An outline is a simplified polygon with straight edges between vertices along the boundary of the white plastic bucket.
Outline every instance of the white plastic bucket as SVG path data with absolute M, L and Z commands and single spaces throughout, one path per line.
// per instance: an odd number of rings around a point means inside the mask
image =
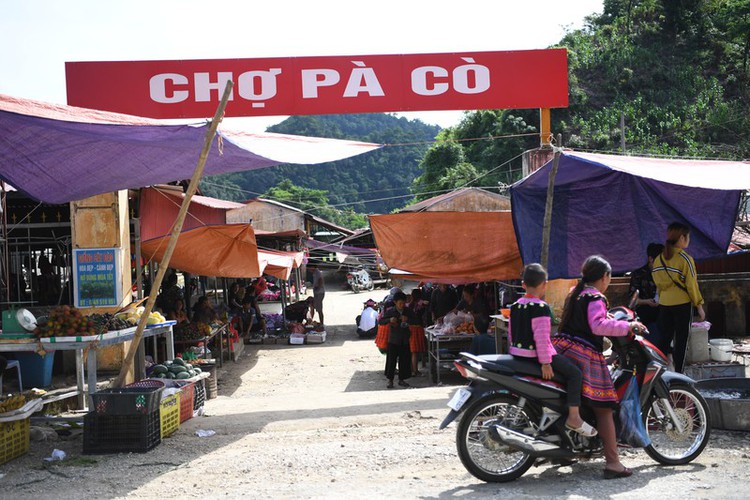
M 730 362 L 732 358 L 732 352 L 734 344 L 731 339 L 713 339 L 709 341 L 710 347 L 709 346 L 711 359 L 718 362 Z
M 703 327 L 692 327 L 690 332 L 686 359 L 687 363 L 693 364 L 706 362 L 710 360 L 709 347 L 709 343 L 708 339 L 709 335 L 708 329 Z

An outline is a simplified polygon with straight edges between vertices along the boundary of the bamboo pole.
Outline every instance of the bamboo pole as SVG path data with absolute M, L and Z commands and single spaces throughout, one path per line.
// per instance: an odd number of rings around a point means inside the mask
M 555 179 L 558 169 L 559 160 L 561 151 L 560 142 L 560 137 L 558 134 L 558 147 L 555 148 L 552 167 L 548 177 L 548 185 L 543 226 L 542 243 L 540 260 L 541 265 L 548 270 L 548 263 L 549 247 L 551 231 L 551 225 L 554 191 Z
M 206 133 L 204 144 L 195 169 L 170 236 L 168 244 L 162 259 L 156 276 L 151 286 L 151 291 L 145 306 L 145 310 L 140 319 L 134 337 L 127 354 L 123 361 L 122 367 L 118 376 L 114 383 L 114 387 L 121 387 L 132 366 L 134 357 L 143 337 L 143 333 L 150 314 L 153 309 L 160 286 L 168 268 L 170 260 L 177 243 L 192 197 L 196 191 L 206 163 L 208 154 L 219 124 L 224 114 L 224 111 L 233 87 L 233 81 L 227 81 L 223 96 L 212 121 Z

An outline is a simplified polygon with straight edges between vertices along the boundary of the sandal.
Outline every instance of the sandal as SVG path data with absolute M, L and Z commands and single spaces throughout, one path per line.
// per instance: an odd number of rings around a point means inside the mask
M 622 471 L 616 471 L 609 469 L 604 469 L 603 477 L 605 480 L 621 478 L 629 477 L 633 474 L 632 470 L 624 466 Z
M 598 434 L 597 430 L 592 427 L 591 425 L 584 421 L 580 427 L 575 428 L 566 423 L 565 428 L 577 433 L 585 437 L 594 437 Z
M 417 371 L 415 371 L 412 375 L 416 377 L 420 377 L 424 375 L 421 372 Z

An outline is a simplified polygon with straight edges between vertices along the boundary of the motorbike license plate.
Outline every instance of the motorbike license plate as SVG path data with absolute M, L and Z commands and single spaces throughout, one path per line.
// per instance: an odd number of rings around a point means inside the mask
M 448 403 L 447 405 L 454 411 L 459 411 L 470 397 L 472 392 L 464 388 L 459 388 Z

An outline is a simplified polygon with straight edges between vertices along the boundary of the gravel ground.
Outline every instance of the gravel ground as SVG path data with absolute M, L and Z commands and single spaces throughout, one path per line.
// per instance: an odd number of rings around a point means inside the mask
M 359 340 L 354 333 L 353 319 L 366 296 L 342 292 L 328 292 L 326 299 L 326 317 L 330 320 L 328 343 L 315 346 L 248 346 L 238 363 L 227 362 L 220 372 L 219 397 L 206 403 L 206 415 L 186 421 L 178 433 L 147 454 L 81 456 L 82 440 L 80 436 L 58 441 L 32 442 L 29 454 L 0 467 L 0 498 L 24 499 L 57 498 L 247 498 L 438 498 L 545 497 L 588 498 L 731 498 L 750 497 L 744 486 L 750 464 L 750 434 L 714 431 L 707 449 L 694 463 L 681 467 L 659 467 L 644 452 L 624 452 L 623 462 L 636 470 L 631 478 L 613 481 L 600 480 L 603 461 L 597 460 L 559 468 L 545 466 L 533 468 L 520 479 L 510 484 L 484 484 L 466 472 L 455 453 L 455 424 L 441 432 L 437 426 L 447 412 L 445 404 L 461 381 L 448 375 L 445 386 L 433 387 L 425 377 L 412 379 L 413 388 L 386 390 L 383 372 L 384 361 L 371 340 Z M 65 462 L 45 466 L 43 460 L 55 447 L 66 451 L 69 457 Z M 214 429 L 216 436 L 198 439 L 195 430 Z

